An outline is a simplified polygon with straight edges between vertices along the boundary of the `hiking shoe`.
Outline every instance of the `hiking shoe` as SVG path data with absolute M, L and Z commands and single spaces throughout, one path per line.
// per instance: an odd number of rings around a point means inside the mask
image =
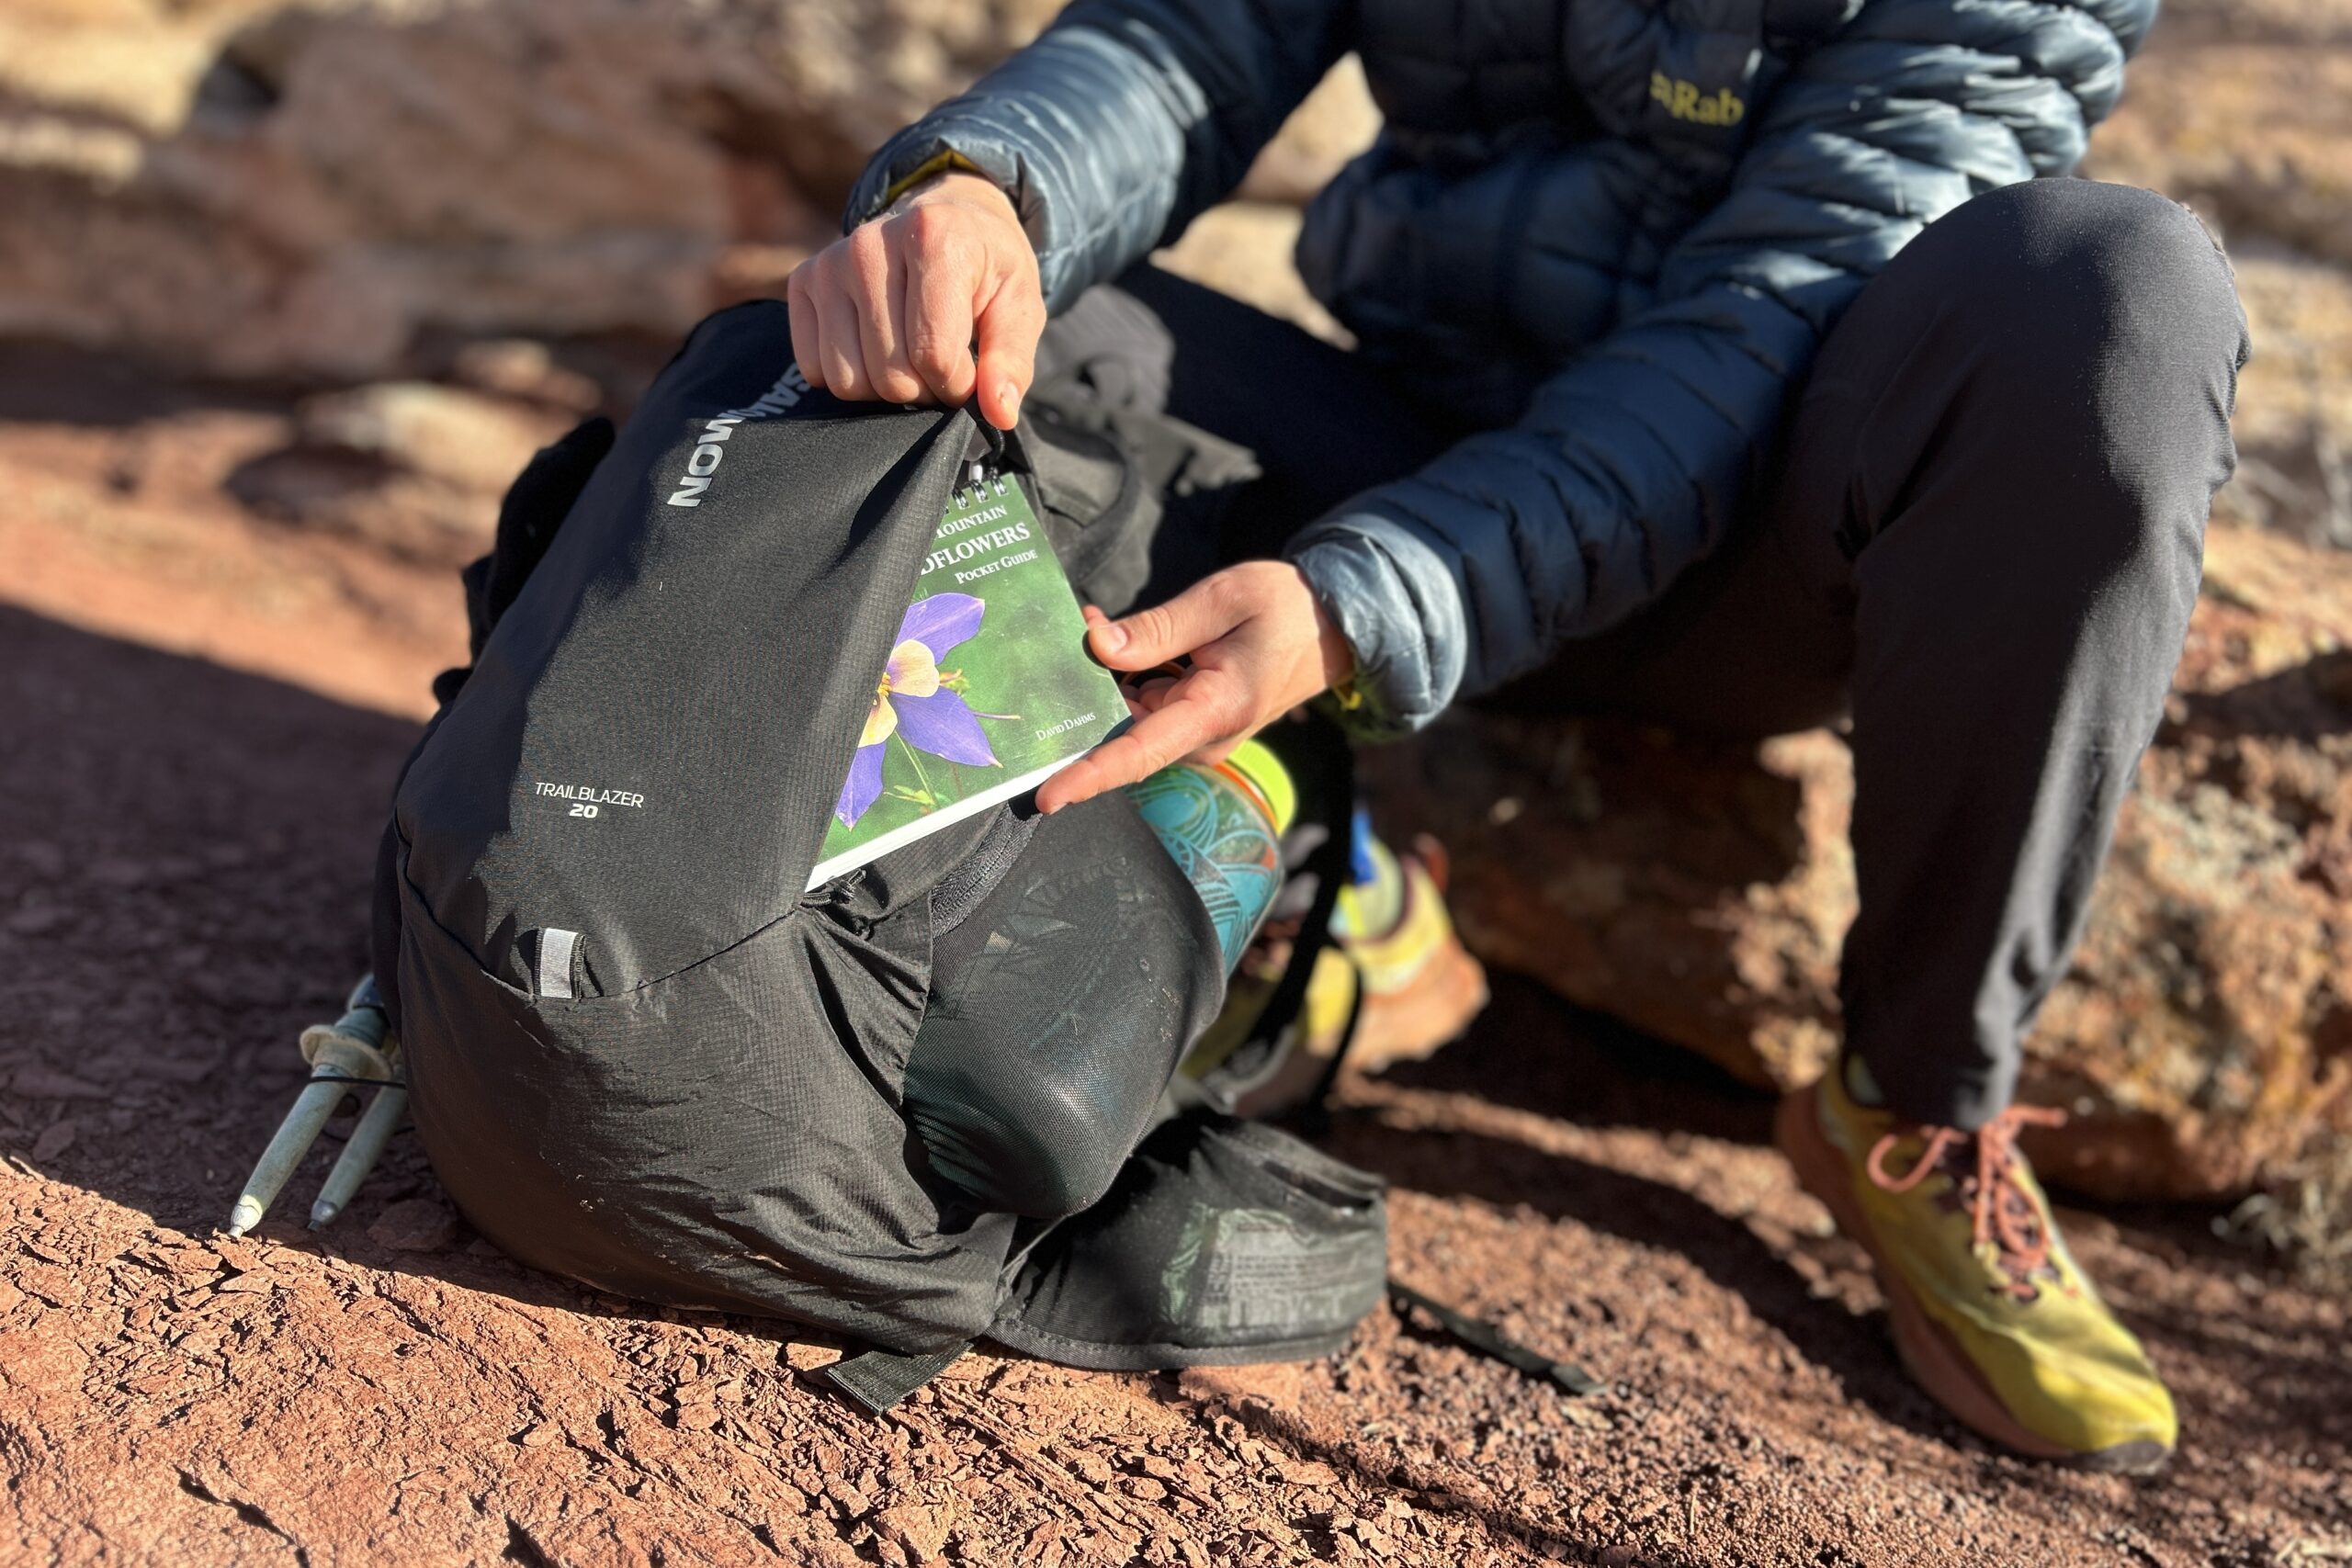
M 2021 1129 L 2063 1122 L 2064 1112 L 2016 1105 L 1974 1132 L 1920 1125 L 1856 1102 L 1838 1067 L 1782 1100 L 1775 1139 L 1805 1188 L 1826 1205 L 1841 1229 L 1868 1250 L 1888 1303 L 1897 1349 L 1914 1379 L 1939 1404 L 1976 1432 L 2022 1454 L 2099 1470 L 2145 1473 L 2163 1467 L 2177 1443 L 2177 1420 L 2171 1397 L 2133 1336 L 2112 1314 L 2065 1248 L 2044 1194 L 2014 1142 Z
M 1351 881 L 1337 897 L 1329 944 L 1318 951 L 1295 1021 L 1263 1055 L 1240 1047 L 1295 952 L 1296 921 L 1270 920 L 1255 939 L 1228 984 L 1227 1006 L 1179 1070 L 1208 1091 L 1214 1103 L 1243 1117 L 1273 1116 L 1296 1108 L 1316 1096 L 1343 1043 L 1349 1063 L 1367 1071 L 1425 1056 L 1461 1035 L 1488 999 L 1484 970 L 1459 942 L 1443 900 L 1445 857 L 1434 840 L 1423 836 L 1405 856 L 1391 854 L 1359 817 L 1351 855 Z
M 1483 968 L 1459 941 L 1443 897 L 1448 861 L 1439 842 L 1427 834 L 1417 836 L 1412 851 L 1396 856 L 1374 839 L 1364 845 L 1370 875 L 1361 875 L 1339 897 L 1334 933 L 1346 965 L 1320 965 L 1310 986 L 1306 1006 L 1310 1040 L 1327 1055 L 1346 1019 L 1342 1007 L 1353 1005 L 1354 976 L 1328 976 L 1335 967 L 1353 968 L 1363 996 L 1349 1061 L 1364 1071 L 1377 1071 L 1397 1062 L 1425 1058 L 1463 1033 L 1489 998 Z
M 1359 1071 L 1376 1072 L 1399 1062 L 1425 1058 L 1463 1033 L 1488 999 L 1484 969 L 1461 943 L 1443 900 L 1444 855 L 1433 840 L 1423 835 L 1408 853 L 1396 856 L 1375 840 L 1360 840 L 1358 879 L 1340 894 L 1333 919 L 1333 944 L 1318 953 L 1303 1004 L 1295 1043 L 1273 1073 L 1237 1099 L 1236 1113 L 1251 1117 L 1277 1114 L 1305 1102 L 1326 1079 L 1333 1055 L 1345 1046 L 1348 1063 Z

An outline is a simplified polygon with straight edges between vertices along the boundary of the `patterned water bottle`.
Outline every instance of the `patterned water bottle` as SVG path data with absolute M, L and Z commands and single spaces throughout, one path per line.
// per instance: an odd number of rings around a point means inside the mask
M 1127 788 L 1125 792 L 1191 881 L 1216 928 L 1227 973 L 1233 972 L 1283 880 L 1279 845 L 1296 811 L 1295 791 L 1284 766 L 1261 743 L 1250 739 L 1219 764 L 1177 763 Z

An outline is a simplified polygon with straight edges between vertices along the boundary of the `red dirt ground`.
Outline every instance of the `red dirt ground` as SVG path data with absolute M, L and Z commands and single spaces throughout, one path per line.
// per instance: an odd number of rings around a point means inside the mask
M 2345 1301 L 2297 1288 L 2182 1211 L 2069 1213 L 2077 1248 L 2179 1392 L 2187 1442 L 2169 1475 L 2148 1483 L 2054 1471 L 1989 1453 L 1910 1388 L 1894 1363 L 1868 1273 L 1768 1147 L 1769 1104 L 1510 983 L 1472 1037 L 1430 1062 L 1350 1087 L 1331 1143 L 1393 1181 L 1396 1272 L 1601 1374 L 1607 1392 L 1574 1401 L 1382 1312 L 1342 1354 L 1305 1366 L 1167 1376 L 1088 1374 L 980 1354 L 886 1420 L 865 1419 L 805 1381 L 835 1350 L 756 1322 L 648 1311 L 517 1268 L 467 1231 L 404 1134 L 352 1210 L 321 1238 L 295 1226 L 333 1152 L 322 1147 L 258 1235 L 231 1242 L 213 1228 L 300 1078 L 295 1032 L 327 1016 L 360 966 L 369 851 L 428 676 L 458 635 L 454 588 L 344 543 L 272 530 L 220 497 L 219 475 L 273 439 L 269 409 L 153 409 L 124 423 L 1 425 L 0 738 L 0 1562 L 141 1563 L 1290 1562 L 1719 1564 L 2305 1564 L 2352 1560 L 2352 1405 Z

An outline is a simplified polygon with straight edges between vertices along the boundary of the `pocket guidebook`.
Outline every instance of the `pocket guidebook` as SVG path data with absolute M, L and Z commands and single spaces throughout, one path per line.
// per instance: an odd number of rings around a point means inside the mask
M 1019 480 L 1008 475 L 959 490 L 944 511 L 885 664 L 808 886 L 812 889 L 866 863 L 1035 788 L 1106 739 L 1128 716 L 1116 679 L 1089 656 L 1080 604 Z

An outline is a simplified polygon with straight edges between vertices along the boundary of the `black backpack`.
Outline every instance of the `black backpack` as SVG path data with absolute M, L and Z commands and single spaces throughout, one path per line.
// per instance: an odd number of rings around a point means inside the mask
M 767 301 L 722 311 L 697 328 L 621 431 L 595 421 L 538 455 L 507 497 L 494 554 L 468 571 L 475 662 L 435 683 L 443 705 L 402 772 L 378 871 L 375 969 L 405 1054 L 418 1133 L 447 1190 L 480 1231 L 521 1260 L 636 1300 L 788 1317 L 880 1347 L 836 1371 L 842 1387 L 878 1409 L 981 1336 L 1076 1366 L 1137 1368 L 1298 1358 L 1332 1350 L 1383 1294 L 1385 1214 L 1378 1181 L 1285 1134 L 1165 1091 L 1178 1061 L 1223 1001 L 1222 963 L 1198 897 L 1131 806 L 1116 793 L 1042 819 L 1014 803 L 802 891 L 930 534 L 956 487 L 973 479 L 1024 485 L 1080 593 L 1116 613 L 1145 585 L 1171 475 L 1191 464 L 1212 490 L 1233 454 L 1170 421 L 1139 440 L 1134 420 L 1050 402 L 1011 440 L 962 412 L 850 405 L 808 389 L 792 367 L 786 310 Z M 1003 1096 L 1029 1089 L 1017 1048 L 1049 1039 L 1094 1057 L 1118 1092 L 1055 1107 L 1057 1179 L 994 1194 L 944 1179 L 939 1145 L 1004 1134 Z M 1343 854 L 1347 785 L 1324 777 L 1301 792 L 1325 823 L 1323 855 Z

